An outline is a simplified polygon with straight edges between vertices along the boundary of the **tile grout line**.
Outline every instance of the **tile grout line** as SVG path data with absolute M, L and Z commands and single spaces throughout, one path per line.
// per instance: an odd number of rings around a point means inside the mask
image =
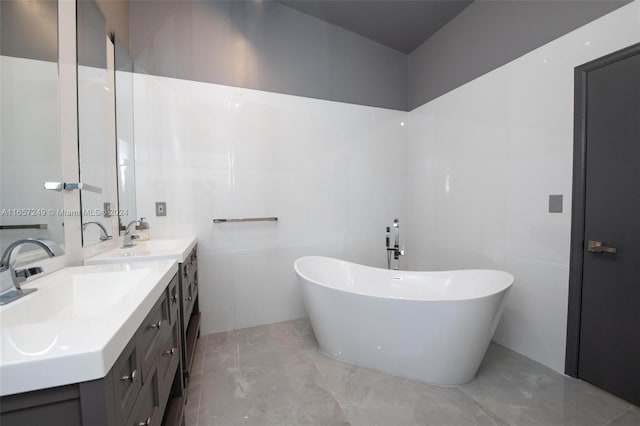
M 203 382 L 201 382 L 199 389 L 196 407 L 196 419 L 195 426 L 199 426 L 201 402 L 202 402 Z M 204 344 L 204 348 L 202 349 L 202 353 L 203 361 L 204 363 L 204 358 L 207 353 L 208 346 L 205 342 L 209 339 L 207 334 L 207 339 L 205 339 Z M 202 371 L 200 375 L 201 377 L 201 381 L 203 381 L 205 373 L 203 364 Z M 204 343 L 199 338 L 196 345 Z M 195 349 L 197 350 L 197 345 Z
M 333 390 L 328 384 L 326 384 L 326 379 L 325 375 L 318 366 L 318 365 L 315 359 L 312 355 L 311 352 L 307 346 L 304 341 L 303 336 L 298 329 L 294 325 L 294 329 L 307 354 L 310 358 L 314 366 L 322 378 L 325 383 L 326 389 L 342 412 L 344 417 L 348 421 L 348 426 L 352 426 L 352 421 L 348 417 L 345 410 L 336 397 Z
M 488 414 L 493 418 L 491 419 L 497 419 L 503 422 L 508 425 L 513 426 L 512 423 L 511 423 L 495 413 L 479 401 L 466 391 L 459 385 L 456 386 L 460 391 L 474 402 Z
M 198 393 L 198 398 L 196 408 L 197 408 L 196 415 L 196 426 L 199 426 L 201 408 L 202 398 L 202 394 L 204 385 L 202 382 Z
M 626 409 L 620 414 L 614 417 L 608 421 L 604 423 L 603 422 L 603 426 L 607 426 L 610 425 L 616 420 L 622 417 L 628 413 L 630 413 L 634 406 L 632 405 L 628 405 L 630 406 Z

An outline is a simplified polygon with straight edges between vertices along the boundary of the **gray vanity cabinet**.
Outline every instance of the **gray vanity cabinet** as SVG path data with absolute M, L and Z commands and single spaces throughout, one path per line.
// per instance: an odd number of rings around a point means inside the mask
M 180 291 L 180 278 L 177 274 L 172 280 L 115 362 L 108 374 L 103 379 L 0 397 L 0 425 L 5 426 L 32 425 L 97 426 L 184 425 L 183 371 L 180 360 L 182 337 L 181 307 L 176 297 Z
M 134 405 L 142 387 L 142 381 L 140 378 L 140 366 L 136 342 L 135 338 L 130 340 L 126 347 L 113 366 L 111 376 L 120 378 L 120 380 L 113 381 L 115 413 L 115 416 L 118 424 L 123 424 Z M 129 377 L 129 380 L 123 380 L 124 377 Z
M 180 264 L 179 272 L 180 280 L 181 311 L 182 329 L 181 335 L 182 341 L 182 351 L 181 355 L 183 371 L 184 388 L 188 387 L 188 381 L 190 376 L 197 340 L 199 336 L 201 316 L 199 307 L 198 266 L 197 245 L 186 257 L 183 263 Z
M 141 372 L 143 382 L 146 381 L 156 364 L 156 359 L 159 355 L 160 346 L 167 338 L 170 332 L 169 309 L 168 310 L 169 303 L 167 297 L 162 297 L 152 309 L 143 322 L 136 336 L 136 346 L 138 351 L 138 355 L 141 359 Z

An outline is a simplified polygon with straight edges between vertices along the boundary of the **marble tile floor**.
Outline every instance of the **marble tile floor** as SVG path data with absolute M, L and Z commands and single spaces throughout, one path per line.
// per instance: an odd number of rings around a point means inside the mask
M 187 426 L 288 425 L 436 425 L 440 426 L 495 425 L 564 425 L 587 426 L 594 425 L 623 426 L 640 425 L 640 408 L 581 381 L 563 376 L 527 358 L 496 344 L 491 345 L 476 378 L 467 384 L 454 387 L 438 387 L 385 374 L 334 360 L 320 352 L 307 318 L 274 324 L 201 336 L 196 352 L 186 411 Z

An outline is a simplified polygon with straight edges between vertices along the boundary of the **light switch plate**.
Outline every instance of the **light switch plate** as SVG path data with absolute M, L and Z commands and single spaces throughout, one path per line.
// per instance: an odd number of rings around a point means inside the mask
M 156 216 L 165 216 L 167 215 L 166 206 L 166 202 L 156 202 L 155 205 Z
M 111 217 L 111 203 L 109 202 L 104 202 L 103 207 L 103 216 L 106 217 Z
M 549 212 L 552 213 L 562 213 L 563 211 L 563 196 L 564 195 L 561 194 L 557 195 L 549 195 Z

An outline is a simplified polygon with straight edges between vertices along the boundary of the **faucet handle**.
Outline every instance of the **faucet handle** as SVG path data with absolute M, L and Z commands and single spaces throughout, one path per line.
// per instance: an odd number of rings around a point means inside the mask
M 150 225 L 149 224 L 146 220 L 148 218 L 142 217 L 141 217 L 139 221 L 139 225 L 140 225 L 139 229 L 141 230 L 145 230 L 150 229 Z
M 41 267 L 36 266 L 36 267 L 27 268 L 14 271 L 16 281 L 20 283 L 23 282 L 31 276 L 39 274 L 43 272 L 43 268 Z

